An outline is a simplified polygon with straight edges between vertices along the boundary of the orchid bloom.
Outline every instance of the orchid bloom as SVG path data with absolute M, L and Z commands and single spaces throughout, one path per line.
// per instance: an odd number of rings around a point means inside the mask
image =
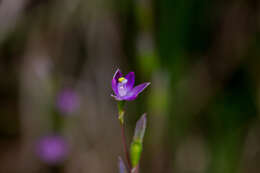
M 111 96 L 113 96 L 116 100 L 121 101 L 125 100 L 127 101 L 131 101 L 136 99 L 139 94 L 140 93 L 151 83 L 149 82 L 143 83 L 134 87 L 135 80 L 135 76 L 134 72 L 132 72 L 128 73 L 124 78 L 123 75 L 118 68 L 114 75 L 112 81 L 112 88 L 114 92 L 115 95 L 112 94 Z

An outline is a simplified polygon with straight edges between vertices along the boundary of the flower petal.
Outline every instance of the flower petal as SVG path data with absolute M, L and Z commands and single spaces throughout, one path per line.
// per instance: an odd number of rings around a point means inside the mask
M 124 97 L 123 99 L 125 100 L 132 101 L 130 100 L 135 100 L 139 94 L 140 93 L 148 86 L 150 85 L 150 82 L 146 82 L 148 83 L 144 83 L 139 85 L 135 87 L 125 96 Z
M 117 84 L 117 88 L 118 96 L 123 97 L 127 95 L 132 89 L 134 84 L 134 78 L 135 80 L 134 72 L 131 72 L 129 73 L 125 76 L 123 81 L 122 82 L 118 82 Z
M 133 88 L 135 81 L 135 76 L 134 72 L 129 72 L 125 77 L 126 80 L 127 78 L 126 88 L 127 86 L 128 90 L 131 90 Z
M 111 94 L 111 98 L 112 96 L 115 100 L 120 101 L 122 101 L 124 99 L 120 97 L 115 95 Z
M 118 85 L 117 87 L 118 83 L 118 79 L 123 76 L 122 75 L 122 74 L 120 70 L 121 69 L 117 69 L 117 70 L 114 75 L 112 79 L 111 85 L 112 83 L 112 88 L 115 94 L 118 95 Z

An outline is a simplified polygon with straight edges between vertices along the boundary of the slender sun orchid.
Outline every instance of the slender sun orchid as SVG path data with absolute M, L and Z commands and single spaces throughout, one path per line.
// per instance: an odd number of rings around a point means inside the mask
M 121 72 L 118 68 L 114 75 L 111 83 L 114 94 L 110 95 L 115 98 L 118 102 L 117 101 L 118 109 L 118 119 L 120 123 L 122 136 L 122 140 L 125 156 L 127 167 L 125 165 L 123 160 L 119 156 L 119 172 L 122 173 L 139 173 L 139 166 L 140 158 L 142 151 L 143 136 L 144 136 L 146 125 L 146 114 L 143 115 L 137 123 L 135 133 L 130 149 L 130 154 L 127 145 L 124 127 L 125 126 L 124 119 L 125 111 L 124 109 L 125 101 L 128 101 L 135 100 L 138 96 L 146 87 L 150 85 L 150 82 L 143 83 L 138 85 L 134 87 L 135 80 L 135 76 L 134 72 L 129 72 L 125 77 Z
M 132 72 L 128 73 L 124 78 L 123 75 L 118 68 L 114 75 L 112 81 L 112 88 L 114 92 L 115 95 L 112 94 L 111 96 L 113 96 L 116 100 L 121 101 L 125 100 L 127 101 L 131 101 L 136 99 L 139 94 L 140 93 L 151 83 L 149 82 L 143 83 L 134 87 L 135 80 L 135 76 L 134 72 Z

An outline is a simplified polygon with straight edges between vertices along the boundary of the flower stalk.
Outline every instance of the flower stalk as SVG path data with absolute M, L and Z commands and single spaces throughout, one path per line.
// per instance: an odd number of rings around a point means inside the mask
M 118 104 L 118 120 L 119 120 L 121 125 L 125 124 L 124 123 L 124 116 L 125 112 L 124 109 L 125 101 L 119 101 Z
M 131 170 L 132 168 L 130 158 L 129 152 L 127 148 L 129 148 L 127 146 L 125 132 L 124 124 L 121 124 L 121 131 L 122 139 L 124 150 L 125 155 L 127 163 L 128 170 Z
M 125 156 L 127 163 L 127 167 L 130 173 L 131 168 L 131 164 L 129 152 L 127 148 L 128 148 L 127 145 L 126 137 L 125 133 L 125 129 L 124 118 L 125 113 L 124 109 L 125 101 L 119 101 L 118 104 L 118 119 L 120 123 L 121 130 L 122 140 Z

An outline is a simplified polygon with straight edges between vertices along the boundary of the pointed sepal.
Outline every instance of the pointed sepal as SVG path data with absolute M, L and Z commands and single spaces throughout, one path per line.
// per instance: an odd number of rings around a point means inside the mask
M 134 169 L 137 165 L 138 166 L 141 156 L 141 155 L 143 148 L 143 140 L 146 128 L 147 121 L 146 114 L 143 114 L 139 120 L 137 121 L 134 135 L 133 140 L 131 144 L 130 150 L 131 162 L 131 163 Z
M 119 173 L 127 173 L 127 170 L 123 161 L 121 157 L 119 155 L 118 160 L 118 165 Z
M 140 141 L 142 144 L 144 136 L 146 128 L 147 121 L 146 114 L 145 112 L 138 121 L 137 121 L 134 135 L 133 140 L 136 141 Z

